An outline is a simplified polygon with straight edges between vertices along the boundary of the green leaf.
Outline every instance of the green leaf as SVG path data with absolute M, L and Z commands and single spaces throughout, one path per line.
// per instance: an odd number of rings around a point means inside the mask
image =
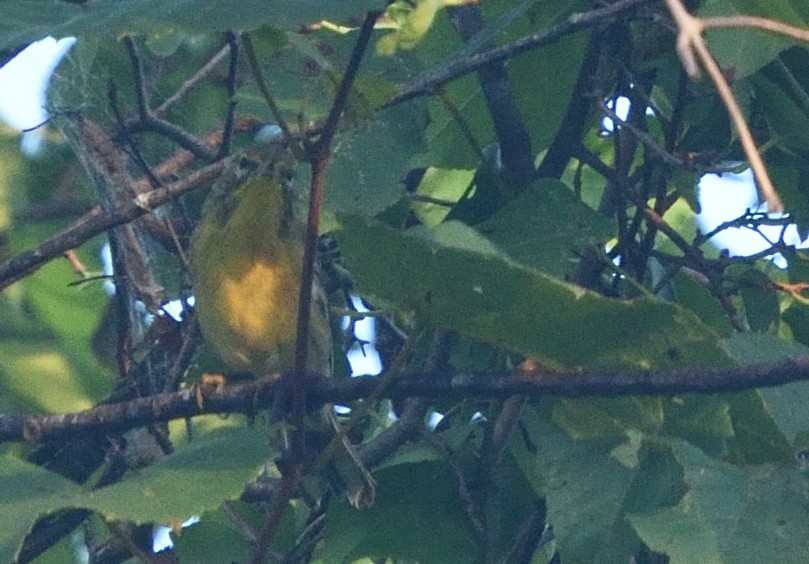
M 635 430 L 650 434 L 656 433 L 663 425 L 663 412 L 660 398 L 653 397 L 629 396 L 619 398 L 565 399 L 560 401 L 553 409 L 553 421 L 567 432 L 571 437 L 579 439 L 592 439 L 602 437 L 626 438 L 628 431 Z
M 469 225 L 475 225 L 490 217 L 507 202 L 514 190 L 509 183 L 505 169 L 502 164 L 499 143 L 491 143 L 482 149 L 482 159 L 475 172 L 474 179 L 474 189 L 465 193 L 451 210 L 446 219 L 460 221 Z
M 771 414 L 767 410 L 762 398 L 756 390 L 729 394 L 730 414 L 733 420 L 734 436 L 728 439 L 728 460 L 738 464 L 756 464 L 785 462 L 793 459 L 793 450 L 789 441 L 779 429 Z
M 775 143 L 789 151 L 794 151 L 805 156 L 809 141 L 809 118 L 781 88 L 763 75 L 759 74 L 749 78 L 756 94 L 755 98 L 764 110 L 771 135 Z
M 76 386 L 80 386 L 90 401 L 97 401 L 106 396 L 115 382 L 109 369 L 104 368 L 94 354 L 90 344 L 102 318 L 108 298 L 99 283 L 83 286 L 68 286 L 78 279 L 66 260 L 57 260 L 49 263 L 23 282 L 27 297 L 38 318 L 57 338 L 60 350 L 69 363 Z M 95 241 L 79 254 L 87 266 L 99 264 L 100 241 Z
M 809 308 L 800 304 L 795 304 L 786 309 L 782 315 L 782 319 L 788 326 L 796 343 L 799 343 L 805 346 L 809 344 Z
M 771 334 L 738 333 L 725 340 L 723 345 L 729 356 L 735 361 L 742 365 L 747 364 L 773 362 L 786 359 L 795 356 L 806 355 L 809 351 L 809 347 L 794 341 L 788 341 Z
M 515 90 L 516 100 L 532 143 L 533 152 L 537 154 L 549 146 L 564 116 L 587 41 L 586 34 L 574 34 L 555 43 L 533 51 L 509 62 L 507 69 Z M 429 104 L 430 124 L 425 132 L 428 152 L 413 159 L 412 166 L 434 166 L 444 168 L 469 169 L 477 166 L 479 157 L 452 114 L 441 101 L 431 100 Z M 445 86 L 446 95 L 463 117 L 465 124 L 480 148 L 496 141 L 490 114 L 479 83 L 473 76 L 465 76 Z M 537 22 L 531 21 L 530 25 L 536 30 Z
M 417 103 L 388 109 L 380 112 L 377 119 L 339 137 L 334 148 L 334 158 L 328 172 L 328 187 L 325 204 L 331 212 L 374 215 L 396 202 L 404 193 L 403 181 L 408 170 L 408 162 L 413 154 L 422 148 L 422 124 L 424 120 L 422 105 Z
M 32 411 L 65 412 L 85 409 L 108 394 L 114 383 L 113 375 L 97 360 L 90 345 L 108 300 L 99 283 L 84 287 L 68 285 L 78 279 L 66 260 L 57 259 L 47 264 L 17 285 L 19 300 L 14 324 L 3 327 L 7 332 L 0 341 L 0 388 L 4 391 L 0 404 L 8 409 Z M 14 247 L 28 248 L 61 226 L 51 225 L 22 225 L 14 228 Z M 99 263 L 98 254 L 100 242 L 96 240 L 76 251 L 80 259 L 92 272 Z
M 752 331 L 764 333 L 770 331 L 780 318 L 780 308 L 776 290 L 771 286 L 769 277 L 755 268 L 750 268 L 740 275 L 741 288 L 740 292 L 745 309 L 747 319 Z
M 13 562 L 25 536 L 35 521 L 41 516 L 52 512 L 61 507 L 68 505 L 73 497 L 82 493 L 79 486 L 60 476 L 8 455 L 0 457 L 0 562 Z
M 735 331 L 719 301 L 703 284 L 682 273 L 678 273 L 672 279 L 672 284 L 675 292 L 676 302 L 694 311 L 703 322 L 722 336 L 727 337 L 731 336 Z
M 809 528 L 809 490 L 806 478 L 795 469 L 772 465 L 740 468 L 708 457 L 695 447 L 683 442 L 675 442 L 672 446 L 674 456 L 682 466 L 688 491 L 677 506 L 651 515 L 630 515 L 629 521 L 650 549 L 668 556 L 672 564 L 699 562 L 806 562 L 809 558 L 809 546 L 806 542 L 806 532 Z
M 622 508 L 637 475 L 636 470 L 623 465 L 611 452 L 620 443 L 614 439 L 574 440 L 546 418 L 551 405 L 545 401 L 541 407 L 525 409 L 520 419 L 532 444 L 530 449 L 522 437 L 515 434 L 508 449 L 537 494 L 546 496 L 548 522 L 553 525 L 555 541 L 563 561 L 578 562 L 625 562 L 639 547 L 639 540 L 623 521 Z
M 710 440 L 716 438 L 725 439 L 731 437 L 734 432 L 729 403 L 722 396 L 714 395 L 688 395 L 681 397 L 677 397 L 666 403 L 664 434 L 687 438 L 690 442 Z
M 0 5 L 4 16 L 0 21 L 0 48 L 16 47 L 49 35 L 57 37 L 106 35 L 114 37 L 124 34 L 150 33 L 157 29 L 169 32 L 166 22 L 177 29 L 195 33 L 234 30 L 251 30 L 268 24 L 281 28 L 293 29 L 305 24 L 318 22 L 324 19 L 339 21 L 361 16 L 365 11 L 381 8 L 379 0 L 348 0 L 337 3 L 326 3 L 315 0 L 298 0 L 291 2 L 280 0 L 267 0 L 260 2 L 245 0 L 97 0 L 81 4 L 33 0 L 1 0 Z
M 521 114 L 532 142 L 534 153 L 539 154 L 550 146 L 561 124 L 570 101 L 589 37 L 587 32 L 580 32 L 563 38 L 558 41 L 513 60 L 507 66 L 510 78 L 514 86 Z M 586 12 L 589 8 L 586 2 L 569 2 L 572 9 L 579 8 Z M 536 28 L 528 28 L 527 33 L 533 33 Z M 542 2 L 542 10 L 548 5 Z
M 25 535 L 38 517 L 66 508 L 84 508 L 96 511 L 108 519 L 134 521 L 138 523 L 163 523 L 182 522 L 190 517 L 217 508 L 223 500 L 238 498 L 245 484 L 257 476 L 263 463 L 271 456 L 264 433 L 254 428 L 220 430 L 197 437 L 192 443 L 119 483 L 89 492 L 58 475 L 12 457 L 0 457 L 0 561 L 8 561 L 21 544 Z
M 428 101 L 429 124 L 424 132 L 427 145 L 424 152 L 414 157 L 410 163 L 412 167 L 427 166 L 455 169 L 473 169 L 477 167 L 480 156 L 464 134 L 463 130 L 451 113 L 441 101 L 432 99 Z M 466 126 L 479 147 L 486 146 L 495 140 L 494 131 L 481 89 L 474 76 L 467 75 L 459 78 L 444 87 L 445 95 L 462 115 Z
M 769 439 L 765 439 L 767 444 L 778 445 L 773 455 L 777 457 L 787 457 L 789 451 L 784 442 L 794 443 L 801 434 L 809 431 L 809 424 L 805 416 L 805 406 L 809 400 L 809 382 L 796 382 L 777 387 L 762 388 L 757 391 L 758 399 L 752 408 L 740 405 L 738 409 L 739 416 L 756 417 L 746 424 L 750 431 L 761 435 L 769 428 Z M 726 341 L 725 346 L 731 357 L 743 364 L 774 362 L 797 356 L 805 356 L 809 354 L 809 348 L 795 341 L 787 341 L 770 334 L 740 334 Z M 773 423 L 777 426 L 778 435 L 774 434 L 772 427 Z
M 344 502 L 332 504 L 327 513 L 321 561 L 327 564 L 350 562 L 362 557 L 403 559 L 409 561 L 432 562 L 475 562 L 479 553 L 478 543 L 457 494 L 458 488 L 456 475 L 445 461 L 406 463 L 384 468 L 376 473 L 377 495 L 375 505 L 359 512 Z
M 474 171 L 463 169 L 447 169 L 428 167 L 416 191 L 419 195 L 445 201 L 448 205 L 457 202 L 467 189 L 474 178 Z M 413 201 L 413 211 L 421 222 L 428 227 L 433 227 L 441 223 L 446 218 L 452 206 L 425 202 Z
M 809 433 L 809 421 L 806 416 L 805 408 L 809 403 L 809 382 L 795 382 L 781 386 L 769 388 L 763 388 L 758 390 L 765 409 L 770 415 L 780 431 L 793 446 L 794 451 L 801 450 L 806 447 L 798 442 L 800 437 Z
M 254 550 L 253 542 L 245 536 L 245 532 L 229 515 L 236 515 L 240 523 L 251 527 L 253 531 L 260 531 L 265 517 L 257 504 L 249 504 L 238 501 L 231 501 L 228 506 L 229 514 L 220 509 L 202 514 L 199 522 L 183 529 L 178 535 L 172 534 L 173 550 L 180 562 L 192 562 L 196 564 L 219 564 L 225 562 L 248 562 Z M 295 509 L 292 505 L 282 520 L 273 543 L 273 550 L 285 550 L 291 547 L 305 524 L 303 520 L 297 518 Z M 297 503 L 298 508 L 304 504 Z
M 724 70 L 731 71 L 735 80 L 749 76 L 776 58 L 782 51 L 795 44 L 796 40 L 778 34 L 766 32 L 751 28 L 737 28 L 707 29 L 706 37 L 710 51 Z M 697 12 L 701 17 L 718 16 L 726 17 L 739 14 L 752 15 L 748 6 L 749 2 L 743 2 L 727 0 L 710 0 Z M 796 14 L 792 11 L 782 22 L 800 25 Z M 773 13 L 773 10 L 768 10 L 768 16 L 777 19 L 785 14 Z M 784 3 L 770 2 L 769 6 L 779 9 L 784 6 L 777 6 Z
M 577 261 L 577 253 L 586 246 L 595 244 L 601 247 L 614 236 L 614 226 L 607 217 L 596 212 L 581 202 L 564 183 L 550 179 L 540 179 L 514 200 L 488 220 L 476 227 L 513 258 L 523 264 L 543 271 L 558 277 L 568 274 Z
M 469 250 L 444 244 L 356 217 L 343 217 L 339 238 L 347 266 L 362 289 L 413 311 L 425 322 L 433 326 L 458 332 L 520 353 L 557 368 L 568 369 L 583 366 L 638 368 L 726 364 L 730 361 L 720 348 L 717 336 L 702 324 L 694 314 L 675 305 L 646 297 L 630 301 L 606 298 L 494 254 Z M 477 232 L 469 228 L 470 238 Z
M 463 0 L 418 0 L 413 8 L 405 2 L 393 7 L 396 18 L 396 29 L 381 38 L 377 44 L 377 51 L 382 54 L 393 55 L 399 50 L 406 50 L 414 48 L 431 28 L 437 12 L 447 6 L 460 5 Z M 411 9 L 402 10 L 403 5 Z
M 0 404 L 4 411 L 20 411 L 58 413 L 63 413 L 90 408 L 93 404 L 93 398 L 88 396 L 80 378 L 81 371 L 73 370 L 59 344 L 52 339 L 2 339 L 0 343 L 0 389 L 2 393 Z
M 191 443 L 177 452 L 140 471 L 134 476 L 120 483 L 96 490 L 87 496 L 84 506 L 97 511 L 109 519 L 126 520 L 142 523 L 154 522 L 161 523 L 181 522 L 193 515 L 199 515 L 218 506 L 224 499 L 235 499 L 240 495 L 246 483 L 257 477 L 263 464 L 272 456 L 266 436 L 260 429 L 244 427 L 232 430 L 223 430 L 198 437 Z

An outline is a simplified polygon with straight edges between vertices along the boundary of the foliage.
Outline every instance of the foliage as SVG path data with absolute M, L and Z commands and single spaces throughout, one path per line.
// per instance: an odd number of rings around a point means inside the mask
M 756 257 L 727 257 L 696 231 L 697 181 L 704 173 L 734 170 L 747 158 L 711 79 L 692 80 L 684 73 L 668 3 L 623 0 L 610 5 L 573 0 L 552 3 L 524 0 L 392 2 L 378 21 L 335 131 L 327 123 L 368 10 L 383 10 L 385 2 L 155 0 L 1 1 L 0 49 L 15 49 L 46 35 L 75 35 L 79 41 L 53 80 L 47 146 L 39 157 L 22 158 L 10 133 L 0 139 L 0 308 L 0 560 L 62 561 L 79 544 L 96 555 L 113 548 L 120 559 L 148 554 L 151 524 L 174 526 L 172 554 L 182 562 L 249 561 L 268 534 L 274 558 L 287 562 L 350 562 L 365 558 L 410 562 L 544 562 L 557 555 L 568 562 L 807 562 L 809 383 L 800 380 L 780 387 L 615 397 L 582 397 L 576 381 L 627 374 L 697 379 L 715 369 L 743 372 L 809 355 L 806 254 L 780 238 Z M 289 450 L 270 437 L 297 437 L 284 395 L 236 397 L 243 375 L 228 375 L 225 385 L 207 375 L 222 366 L 199 338 L 188 306 L 178 322 L 159 311 L 173 299 L 183 303 L 194 290 L 185 259 L 207 186 L 178 195 L 156 209 L 139 204 L 141 217 L 74 242 L 72 260 L 39 261 L 41 242 L 221 161 L 216 133 L 233 125 L 232 154 L 253 156 L 256 124 L 281 120 L 288 129 L 300 190 L 318 178 L 319 139 L 333 137 L 321 229 L 335 238 L 341 250 L 321 265 L 335 295 L 350 288 L 374 310 L 385 373 L 375 395 L 343 401 L 361 417 L 349 435 L 377 481 L 376 504 L 357 510 L 326 486 L 316 444 Z M 753 229 L 787 221 L 809 226 L 806 186 L 809 55 L 798 39 L 737 27 L 707 30 L 705 38 L 729 81 L 791 216 L 787 220 L 750 213 L 732 225 Z M 794 1 L 706 0 L 687 4 L 700 17 L 749 14 L 809 27 L 806 3 Z M 421 379 L 463 380 L 465 372 L 484 377 L 475 395 L 384 399 L 391 383 L 416 390 Z M 88 426 L 69 418 L 31 419 L 12 437 L 19 414 L 76 412 L 102 404 L 127 407 L 131 422 Z M 565 381 L 569 396 L 501 397 L 501 376 L 516 373 L 526 384 Z M 99 249 L 109 238 L 116 258 L 115 296 L 102 288 Z M 162 409 L 172 400 L 229 417 L 196 417 L 168 423 Z M 603 129 L 608 103 L 621 95 L 632 103 L 625 121 Z M 34 265 L 14 272 L 14 259 L 34 247 Z M 298 378 L 292 388 L 315 394 L 320 383 Z M 790 266 L 780 271 L 765 258 L 780 251 Z M 418 96 L 402 96 L 419 80 L 430 84 Z M 475 63 L 498 48 L 502 56 L 484 67 Z M 433 429 L 425 423 L 432 410 L 446 415 Z M 449 81 L 429 82 L 447 68 L 458 73 Z M 202 521 L 180 532 L 178 524 L 194 514 Z M 336 347 L 359 345 L 337 333 Z M 306 470 L 300 485 L 292 480 L 296 468 Z

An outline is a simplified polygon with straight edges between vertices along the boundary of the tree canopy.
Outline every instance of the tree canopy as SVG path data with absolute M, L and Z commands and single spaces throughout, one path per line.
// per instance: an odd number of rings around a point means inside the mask
M 809 229 L 809 51 L 809 6 L 797 0 L 619 0 L 615 1 L 459 0 L 234 1 L 208 0 L 2 1 L 0 48 L 5 60 L 42 36 L 78 38 L 51 81 L 42 152 L 23 158 L 15 132 L 0 135 L 0 561 L 67 562 L 89 554 L 90 561 L 267 562 L 590 562 L 806 562 L 809 558 L 809 415 L 809 283 L 808 256 L 785 232 Z M 194 317 L 188 249 L 208 189 L 243 160 L 268 158 L 265 124 L 294 159 L 294 185 L 310 208 L 303 273 L 318 261 L 335 316 L 351 320 L 334 334 L 337 361 L 331 378 L 308 373 L 299 354 L 295 370 L 280 375 L 230 373 L 202 338 Z M 700 178 L 741 172 L 751 167 L 763 204 L 716 228 L 746 230 L 767 240 L 761 252 L 743 258 L 716 248 L 697 226 Z M 305 419 L 331 403 L 351 408 L 339 425 L 378 484 L 373 506 L 358 510 L 327 486 L 325 464 L 334 446 L 306 444 Z M 383 361 L 382 375 L 350 377 L 345 352 L 374 345 Z M 375 343 L 358 342 L 350 327 L 364 315 L 376 319 Z M 152 555 L 153 525 L 171 527 L 173 547 Z M 357 311 L 347 294 L 360 296 L 371 313 Z M 269 440 L 289 428 L 289 445 Z M 767 259 L 780 252 L 785 269 Z M 313 282 L 304 273 L 302 296 Z M 296 337 L 306 344 L 305 322 Z

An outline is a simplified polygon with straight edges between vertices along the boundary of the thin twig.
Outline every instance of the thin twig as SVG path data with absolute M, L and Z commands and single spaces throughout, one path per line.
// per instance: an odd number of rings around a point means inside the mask
M 462 135 L 476 155 L 482 161 L 486 160 L 482 149 L 481 145 L 475 137 L 469 125 L 468 121 L 459 109 L 453 99 L 443 88 L 439 88 L 436 92 L 439 99 L 443 104 L 453 119 L 460 130 Z
M 273 116 L 283 133 L 285 140 L 289 141 L 292 136 L 289 126 L 283 116 L 281 111 L 264 78 L 249 35 L 245 32 L 242 36 L 242 43 L 250 69 L 259 91 L 270 109 Z
M 170 107 L 181 100 L 210 73 L 231 50 L 232 44 L 229 42 L 219 50 L 210 60 L 197 70 L 197 72 L 180 86 L 177 91 L 156 108 L 153 110 L 155 115 L 160 116 L 164 115 Z
M 701 75 L 700 64 L 705 68 L 728 112 L 757 181 L 758 186 L 770 212 L 777 212 L 785 210 L 783 204 L 770 178 L 768 171 L 756 146 L 748 125 L 731 89 L 721 69 L 711 54 L 702 35 L 705 28 L 705 21 L 690 14 L 680 0 L 666 0 L 667 5 L 678 26 L 677 50 L 684 68 L 692 78 L 697 78 Z M 720 18 L 726 23 L 729 18 Z
M 191 152 L 197 157 L 205 161 L 212 162 L 217 159 L 217 154 L 201 143 L 197 141 L 195 137 L 178 126 L 160 118 L 152 111 L 149 105 L 149 98 L 145 83 L 142 59 L 134 39 L 130 36 L 125 36 L 124 43 L 132 64 L 139 120 L 127 124 L 127 130 L 133 132 L 150 131 L 161 134 L 170 139 Z
M 265 521 L 263 530 L 256 545 L 250 561 L 251 564 L 262 564 L 285 512 L 286 512 L 289 502 L 295 494 L 303 476 L 303 469 L 301 465 L 293 465 L 285 475 L 280 487 L 280 491 L 272 512 Z
M 809 30 L 758 16 L 737 15 L 726 17 L 711 17 L 701 18 L 702 24 L 704 29 L 716 28 L 737 28 L 741 27 L 758 29 L 789 37 L 800 41 L 809 42 Z
M 230 60 L 226 82 L 228 92 L 229 100 L 223 128 L 222 139 L 217 156 L 221 159 L 231 153 L 230 152 L 234 129 L 234 126 L 236 102 L 235 98 L 237 91 L 237 79 L 239 56 L 239 47 L 236 35 L 231 32 L 227 32 L 227 38 L 230 48 Z
M 750 329 L 740 316 L 727 291 L 722 284 L 721 274 L 707 268 L 707 261 L 699 249 L 691 245 L 653 209 L 646 207 L 644 213 L 648 221 L 669 238 L 696 266 L 696 270 L 708 278 L 710 282 L 710 289 L 728 316 L 735 329 L 740 332 L 746 332 Z
M 294 366 L 294 374 L 301 375 L 306 374 L 310 314 L 320 216 L 325 190 L 325 175 L 331 155 L 331 145 L 340 119 L 345 109 L 350 91 L 372 34 L 374 25 L 380 14 L 376 12 L 368 12 L 361 28 L 351 57 L 320 136 L 314 144 L 307 147 L 312 171 L 310 198 L 299 295 Z M 307 412 L 307 397 L 308 387 L 304 378 L 297 378 L 292 388 L 292 402 L 291 419 L 294 429 L 292 437 L 293 463 L 283 478 L 279 495 L 271 514 L 265 522 L 264 529 L 250 561 L 257 564 L 262 562 L 276 532 L 284 511 L 297 489 L 304 472 L 303 455 L 306 449 L 304 420 Z M 249 58 L 250 49 L 246 48 Z
M 570 14 L 567 19 L 546 29 L 521 38 L 505 45 L 471 55 L 465 54 L 420 75 L 399 88 L 397 95 L 386 103 L 385 107 L 395 105 L 414 98 L 434 94 L 437 88 L 449 82 L 495 62 L 502 62 L 542 46 L 554 43 L 563 37 L 584 28 L 605 24 L 615 17 L 620 16 L 641 6 L 655 2 L 657 0 L 620 0 L 608 6 L 587 12 Z
M 113 227 L 125 224 L 151 212 L 157 207 L 189 191 L 209 185 L 227 166 L 229 159 L 223 159 L 180 180 L 149 192 L 143 193 L 115 209 L 105 212 L 96 208 L 78 221 L 72 227 L 41 243 L 37 247 L 19 254 L 0 265 L 0 291 L 14 282 L 33 272 L 47 262 L 67 251 L 81 245 L 93 237 L 104 232 Z

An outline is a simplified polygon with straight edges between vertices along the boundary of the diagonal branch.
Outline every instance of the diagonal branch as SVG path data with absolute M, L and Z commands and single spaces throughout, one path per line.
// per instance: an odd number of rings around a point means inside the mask
M 79 246 L 91 238 L 113 227 L 125 224 L 151 212 L 157 207 L 189 191 L 209 185 L 220 175 L 231 160 L 223 159 L 164 187 L 140 194 L 117 208 L 104 212 L 97 208 L 90 212 L 71 227 L 41 243 L 37 247 L 19 254 L 0 265 L 0 291 L 14 282 L 33 272 L 50 260 L 69 250 Z
M 643 5 L 651 4 L 657 0 L 619 0 L 611 5 L 586 12 L 570 14 L 566 19 L 557 24 L 528 36 L 523 37 L 505 45 L 477 53 L 471 56 L 458 57 L 409 81 L 400 87 L 397 95 L 386 103 L 385 107 L 395 105 L 417 97 L 432 95 L 438 88 L 451 81 L 494 63 L 502 62 L 534 49 L 553 43 L 563 37 L 579 30 L 603 24 L 610 19 L 621 16 Z
M 784 209 L 783 204 L 770 178 L 766 167 L 754 141 L 748 125 L 727 80 L 718 64 L 711 54 L 702 35 L 705 28 L 705 21 L 690 14 L 680 0 L 666 0 L 667 5 L 679 29 L 677 41 L 677 52 L 686 71 L 693 79 L 700 76 L 700 64 L 705 68 L 727 110 L 736 130 L 769 211 L 781 213 Z
M 501 150 L 503 164 L 514 189 L 518 191 L 526 188 L 532 179 L 534 172 L 534 158 L 531 148 L 530 138 L 520 113 L 510 80 L 503 62 L 493 62 L 478 69 L 477 74 Z M 459 34 L 464 41 L 468 41 L 480 33 L 484 26 L 483 20 L 479 6 L 470 4 L 449 9 L 450 17 Z

